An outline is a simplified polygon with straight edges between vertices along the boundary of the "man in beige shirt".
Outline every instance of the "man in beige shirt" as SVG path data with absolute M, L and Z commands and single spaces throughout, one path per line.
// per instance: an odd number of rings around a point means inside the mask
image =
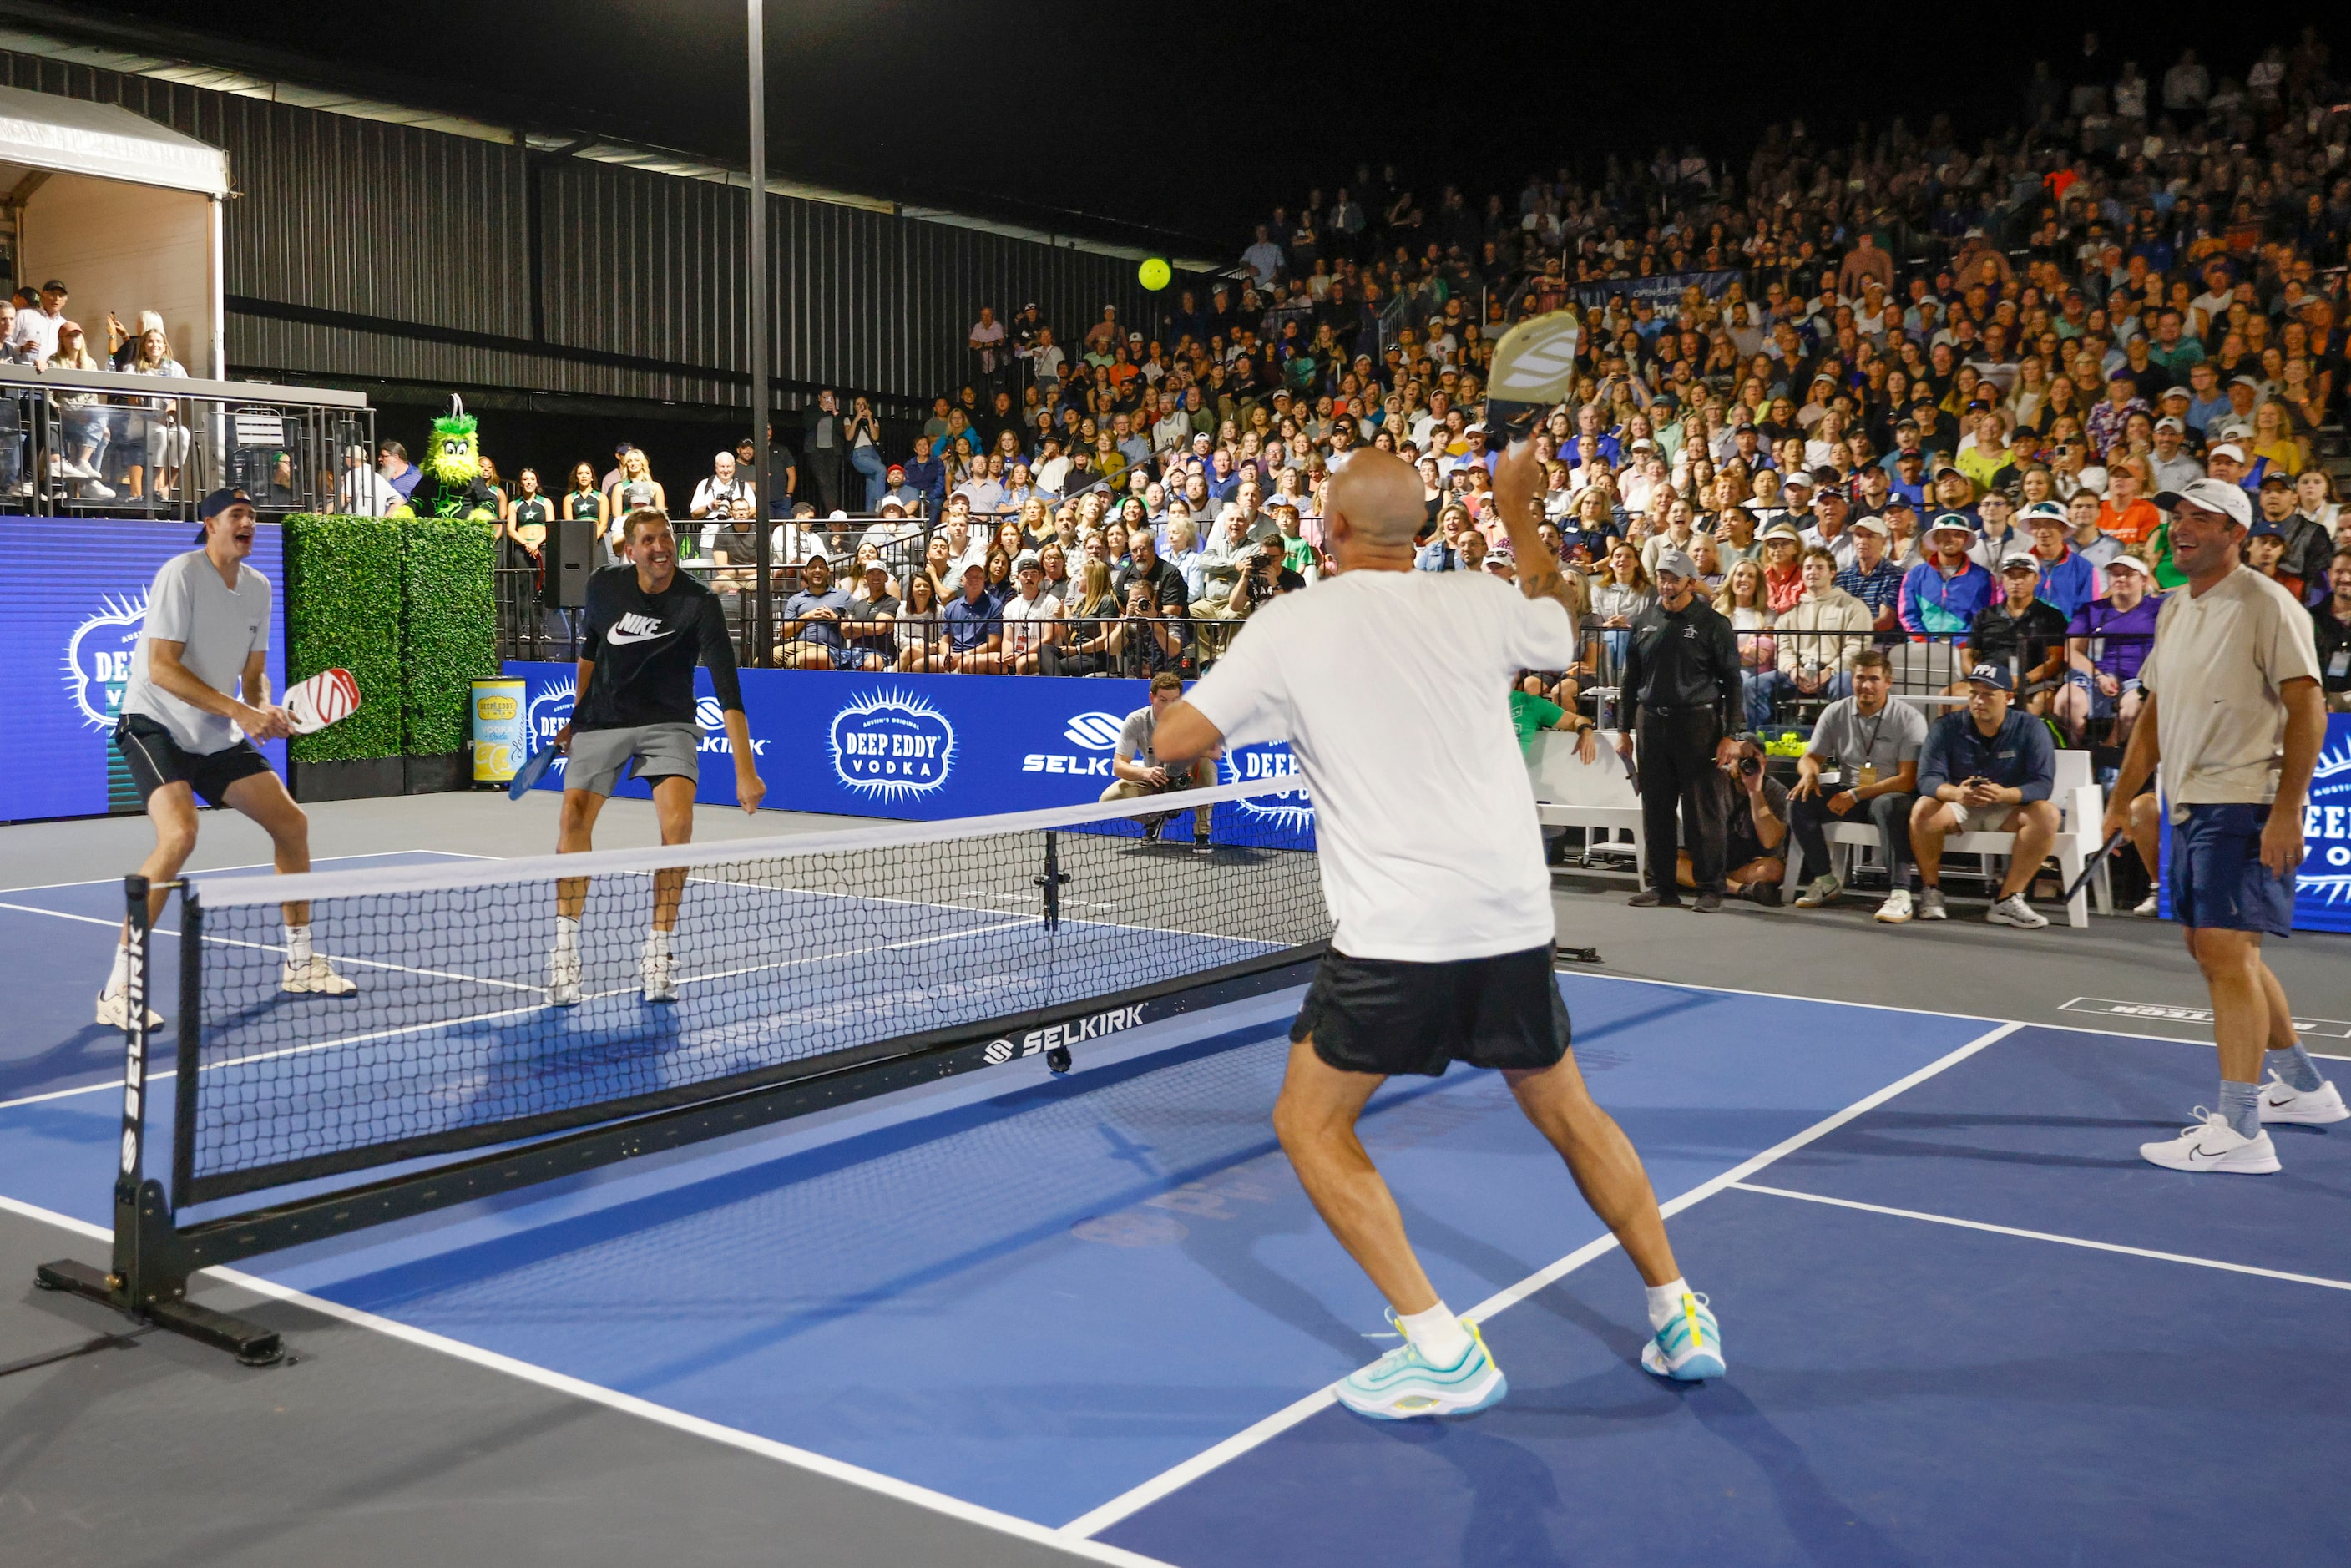
M 2218 1108 L 2175 1139 L 2141 1145 L 2143 1157 L 2172 1169 L 2264 1175 L 2281 1168 L 2264 1121 L 2324 1125 L 2351 1117 L 2337 1090 L 2319 1074 L 2297 1037 L 2288 999 L 2260 953 L 2264 936 L 2290 936 L 2296 868 L 2304 854 L 2304 809 L 2325 723 L 2314 638 L 2310 617 L 2280 585 L 2241 564 L 2241 549 L 2252 521 L 2252 505 L 2241 486 L 2208 477 L 2156 498 L 2172 514 L 2171 550 L 2188 588 L 2168 597 L 2157 623 L 2155 648 L 2138 675 L 2147 694 L 2105 816 L 2108 841 L 2126 828 L 2131 801 L 2161 758 L 2173 839 L 2167 890 L 2211 995 L 2220 1072 Z M 2273 1082 L 2261 1086 L 2265 1050 Z

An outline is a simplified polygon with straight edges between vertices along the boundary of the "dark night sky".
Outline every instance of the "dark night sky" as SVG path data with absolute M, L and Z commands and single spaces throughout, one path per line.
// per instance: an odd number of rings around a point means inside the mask
M 1514 194 L 1529 168 L 1580 160 L 1593 172 L 1609 151 L 1645 156 L 1661 141 L 1695 141 L 1715 157 L 1741 152 L 1770 121 L 1802 116 L 1819 137 L 1846 138 L 1854 122 L 1951 110 L 1964 132 L 2006 125 L 2036 55 L 2068 73 L 2085 22 L 2115 21 L 2113 6 L 2055 5 L 1971 27 L 1937 8 L 1806 10 L 1761 38 L 1739 19 L 1779 7 L 1654 8 L 1638 28 L 1585 6 L 1165 6 L 1119 1 L 768 0 L 772 169 L 876 195 L 974 210 L 1059 209 L 1172 231 L 1237 251 L 1253 217 L 1365 162 L 1393 161 L 1430 196 L 1444 179 Z M 743 9 L 733 0 L 393 0 L 361 7 L 289 0 L 121 0 L 110 12 L 319 62 L 319 77 L 405 99 L 426 96 L 495 120 L 595 129 L 740 162 L 743 132 Z M 2216 74 L 2241 73 L 2267 37 L 2242 28 L 2226 47 L 2188 30 L 2189 12 L 2160 8 L 2105 41 L 2109 79 L 2127 55 L 2156 78 L 2187 42 L 2201 45 Z M 2351 35 L 2340 13 L 2300 6 L 2265 24 L 2281 43 L 2322 16 L 2342 72 Z

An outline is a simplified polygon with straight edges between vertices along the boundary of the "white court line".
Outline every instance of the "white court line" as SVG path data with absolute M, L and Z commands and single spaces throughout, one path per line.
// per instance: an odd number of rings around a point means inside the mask
M 735 1428 L 358 1309 L 352 1308 L 235 1269 L 211 1268 L 201 1273 L 225 1283 L 534 1385 L 922 1508 L 943 1516 L 1117 1568 L 1174 1568 L 1162 1561 L 1100 1542 L 1073 1541 L 1046 1526 L 826 1456 Z M 0 1209 L 110 1245 L 110 1230 L 21 1201 L 0 1197 Z
M 1600 979 L 1689 991 L 1699 991 L 1843 1007 L 1897 1014 L 1908 1014 L 1983 1023 L 2005 1022 L 2023 1027 L 2096 1035 L 2105 1038 L 2209 1046 L 2213 1040 L 2161 1036 L 2040 1020 L 2016 1020 L 1980 1015 L 1849 1000 L 1838 998 L 1808 996 L 1625 975 L 1598 969 L 1571 972 Z M 2307 1050 L 2312 1057 L 2328 1060 L 2351 1061 L 2351 1053 L 2331 1053 Z
M 1736 1182 L 1729 1185 L 1736 1190 L 1996 1234 L 2051 1242 L 2068 1246 L 2351 1291 L 2351 1281 L 2347 1281 L 2209 1259 L 1906 1209 L 1758 1184 Z
M 1066 1539 L 1086 1539 L 1166 1496 L 1336 1403 L 1328 1385 L 1063 1525 L 1060 1532 Z M 2025 1026 L 2005 1022 L 1919 1069 L 1660 1206 L 1662 1215 L 1670 1218 L 1715 1195 L 1758 1170 L 1813 1142 L 1923 1082 L 1964 1061 Z M 1603 1236 L 1482 1301 L 1460 1315 L 1481 1323 L 1620 1245 L 1613 1236 Z
M 363 852 L 355 854 L 318 858 L 330 863 L 354 860 L 388 858 L 394 855 L 415 854 L 480 860 L 502 858 L 480 853 L 431 849 L 414 849 Z M 0 895 L 107 884 L 120 887 L 124 878 L 117 876 L 44 884 L 33 884 L 0 889 Z M 246 862 L 230 866 L 210 867 L 184 873 L 192 879 L 243 872 L 274 870 L 274 862 Z

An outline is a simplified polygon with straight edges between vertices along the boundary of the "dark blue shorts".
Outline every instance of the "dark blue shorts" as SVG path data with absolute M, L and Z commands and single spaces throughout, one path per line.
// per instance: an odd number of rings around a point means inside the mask
M 2290 936 L 2295 893 L 2294 874 L 2273 873 L 2260 862 L 2260 839 L 2272 808 L 2255 804 L 2199 804 L 2187 806 L 2185 821 L 2172 824 L 2168 887 L 2173 919 L 2192 928 L 2247 931 Z

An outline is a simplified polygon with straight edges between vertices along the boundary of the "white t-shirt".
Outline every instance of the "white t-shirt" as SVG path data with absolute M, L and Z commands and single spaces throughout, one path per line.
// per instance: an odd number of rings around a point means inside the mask
M 141 715 L 163 725 L 183 749 L 193 755 L 219 752 L 236 745 L 242 735 L 231 718 L 202 710 L 164 691 L 150 678 L 150 643 L 157 638 L 182 643 L 181 664 L 207 686 L 225 695 L 242 697 L 242 674 L 249 655 L 268 646 L 272 597 L 271 584 L 260 572 L 240 562 L 236 590 L 231 591 L 203 549 L 194 549 L 170 559 L 159 570 L 150 590 L 148 611 L 121 702 L 120 711 Z
M 1509 715 L 1508 686 L 1520 670 L 1563 668 L 1578 656 L 1573 617 L 1556 601 L 1526 601 L 1516 588 L 1484 574 L 1365 570 L 1339 575 L 1308 591 L 1280 596 L 1260 607 L 1187 700 L 1232 743 L 1287 738 L 1314 795 L 1321 873 L 1339 951 L 1364 958 L 1441 962 L 1515 952 L 1553 942 L 1556 929 L 1533 796 Z
M 2158 696 L 2158 735 L 2165 791 L 2175 809 L 2195 804 L 2267 803 L 2274 800 L 2286 714 L 2278 691 L 2287 680 L 2320 677 L 2313 620 L 2284 589 L 2266 576 L 2241 565 L 2199 597 L 2184 587 L 2167 595 L 2158 616 L 2154 648 L 2138 673 L 2141 683 Z

